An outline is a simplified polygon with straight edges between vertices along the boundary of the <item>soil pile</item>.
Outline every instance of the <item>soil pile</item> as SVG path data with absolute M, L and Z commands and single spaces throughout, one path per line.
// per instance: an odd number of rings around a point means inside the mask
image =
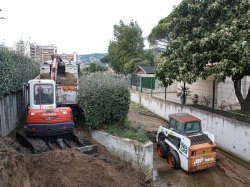
M 3 143 L 0 143 L 0 186 L 92 186 L 141 186 L 137 177 L 132 171 L 130 174 L 123 164 L 119 164 L 113 158 L 108 156 L 103 148 L 100 149 L 101 153 L 95 157 L 83 154 L 74 149 L 58 150 L 38 154 L 20 153 L 13 148 L 13 146 L 7 146 Z M 0 139 L 1 142 L 5 139 Z
M 77 84 L 77 80 L 74 74 L 73 74 L 66 72 L 64 76 L 58 74 L 57 77 L 56 82 L 62 86 L 76 86 Z M 41 79 L 51 79 L 51 77 L 49 73 L 42 73 L 40 76 Z

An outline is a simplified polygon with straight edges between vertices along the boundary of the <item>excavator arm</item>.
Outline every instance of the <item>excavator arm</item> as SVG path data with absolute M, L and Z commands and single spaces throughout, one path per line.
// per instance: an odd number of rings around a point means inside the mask
M 62 61 L 60 57 L 57 55 L 53 55 L 51 56 L 52 58 L 51 76 L 51 79 L 55 81 L 56 83 L 57 74 L 58 64 Z

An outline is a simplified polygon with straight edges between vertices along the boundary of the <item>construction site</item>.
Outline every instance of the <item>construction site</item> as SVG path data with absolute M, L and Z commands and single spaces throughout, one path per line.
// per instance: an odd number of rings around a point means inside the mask
M 154 161 L 153 176 L 152 180 L 146 183 L 140 179 L 139 174 L 129 164 L 110 154 L 105 147 L 92 139 L 88 133 L 82 128 L 77 128 L 78 131 L 82 132 L 92 145 L 98 145 L 97 152 L 91 155 L 84 154 L 80 152 L 75 148 L 69 148 L 62 150 L 58 147 L 53 150 L 38 154 L 32 154 L 31 150 L 20 145 L 13 136 L 1 138 L 0 141 L 0 186 L 161 186 L 220 186 L 249 186 L 250 182 L 250 170 L 249 165 L 221 151 L 218 152 L 216 167 L 190 174 L 182 170 L 175 170 L 167 166 L 166 160 L 158 156 L 156 150 L 156 144 L 154 144 Z M 131 123 L 139 123 L 144 124 L 146 130 L 149 134 L 155 134 L 157 129 L 160 125 L 164 125 L 166 121 L 144 109 L 140 108 L 131 107 L 128 117 Z
M 189 114 L 180 113 L 179 104 L 169 103 L 128 89 L 129 110 L 127 116 L 129 124 L 136 126 L 140 124 L 146 132 L 147 142 L 143 145 L 127 138 L 116 137 L 109 140 L 110 135 L 100 135 L 96 134 L 86 126 L 83 116 L 76 99 L 78 88 L 79 76 L 78 66 L 75 62 L 63 60 L 57 55 L 53 55 L 50 62 L 46 62 L 40 66 L 40 75 L 24 84 L 20 98 L 12 95 L 4 98 L 0 103 L 4 112 L 1 124 L 7 124 L 1 127 L 0 150 L 0 186 L 98 186 L 102 187 L 115 186 L 191 186 L 250 186 L 250 166 L 248 162 L 220 149 L 216 145 L 222 145 L 219 138 L 215 144 L 214 132 L 210 133 L 201 131 L 201 124 L 206 122 L 203 117 L 198 118 Z M 23 108 L 18 112 L 11 103 L 19 100 L 22 105 L 18 104 L 17 108 Z M 175 105 L 162 115 L 162 111 L 166 110 L 170 105 Z M 170 109 L 177 114 L 170 114 L 167 120 Z M 25 118 L 21 117 L 21 113 L 25 114 Z M 153 111 L 150 104 L 154 105 Z M 196 116 L 200 113 L 196 112 Z
M 76 186 L 146 186 L 137 177 L 137 173 L 129 165 L 110 155 L 104 147 L 98 144 L 98 152 L 94 155 L 85 155 L 73 148 L 62 150 L 59 149 L 38 154 L 32 154 L 30 150 L 21 146 L 14 138 L 6 137 L 8 138 L 0 138 L 0 186 Z M 97 142 L 90 142 L 93 143 Z

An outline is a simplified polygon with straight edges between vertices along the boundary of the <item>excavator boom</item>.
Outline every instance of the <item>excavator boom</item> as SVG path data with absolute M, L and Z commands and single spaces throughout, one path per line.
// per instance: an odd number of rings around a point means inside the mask
M 52 60 L 51 75 L 51 79 L 55 81 L 56 83 L 57 73 L 58 65 L 61 60 L 61 58 L 60 57 L 56 55 L 52 55 Z

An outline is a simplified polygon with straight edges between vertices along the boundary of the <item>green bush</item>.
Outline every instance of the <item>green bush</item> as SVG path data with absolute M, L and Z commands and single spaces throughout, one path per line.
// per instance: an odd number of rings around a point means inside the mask
M 29 58 L 22 55 L 18 54 L 3 47 L 0 47 L 0 82 L 1 80 L 0 87 L 0 97 L 9 94 L 13 92 L 16 92 L 22 89 L 22 84 L 25 83 L 29 80 L 36 77 L 39 73 L 39 68 L 38 64 L 34 62 Z
M 130 93 L 126 81 L 120 78 L 119 79 L 108 75 L 100 74 L 93 74 L 88 76 L 86 75 L 80 79 L 79 88 L 77 99 L 79 106 L 83 109 L 87 124 L 93 129 L 102 128 L 105 124 L 109 124 L 118 121 L 122 121 L 127 114 L 129 109 L 130 99 Z

